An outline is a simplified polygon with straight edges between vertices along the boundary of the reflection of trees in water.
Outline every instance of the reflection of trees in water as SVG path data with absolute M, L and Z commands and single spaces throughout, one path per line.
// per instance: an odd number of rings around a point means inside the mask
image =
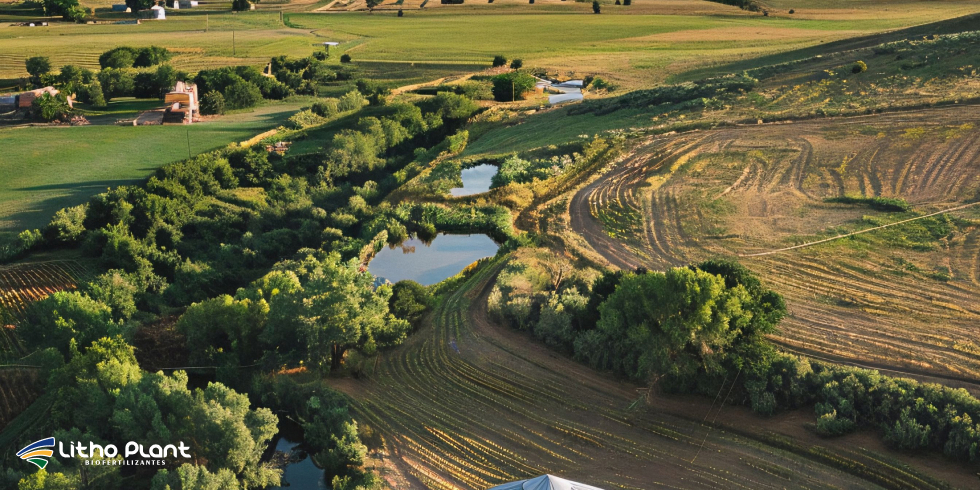
M 416 247 L 414 246 L 407 246 L 403 245 L 401 247 L 404 255 L 405 254 L 410 254 L 415 252 Z

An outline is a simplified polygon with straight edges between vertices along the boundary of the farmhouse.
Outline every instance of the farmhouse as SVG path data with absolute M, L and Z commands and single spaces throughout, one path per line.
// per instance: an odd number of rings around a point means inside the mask
M 34 100 L 46 93 L 52 96 L 59 94 L 60 91 L 51 86 L 45 87 L 24 92 L 17 94 L 10 94 L 0 95 L 0 113 L 18 110 L 26 110 L 30 109 Z M 73 101 L 70 95 L 67 99 L 69 107 L 73 107 Z
M 165 97 L 165 102 L 167 105 L 164 111 L 163 123 L 188 124 L 193 122 L 195 116 L 198 112 L 198 92 L 196 84 L 190 84 L 183 81 L 177 81 L 173 90 L 167 93 Z

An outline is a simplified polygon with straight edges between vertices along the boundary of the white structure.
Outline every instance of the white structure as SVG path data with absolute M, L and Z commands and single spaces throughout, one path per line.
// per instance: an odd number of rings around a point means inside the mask
M 138 14 L 141 19 L 158 20 L 165 20 L 166 16 L 164 7 L 157 5 L 155 5 L 149 9 L 139 11 Z
M 487 490 L 602 490 L 600 488 L 567 480 L 550 475 L 544 475 L 531 479 L 508 483 L 494 487 Z

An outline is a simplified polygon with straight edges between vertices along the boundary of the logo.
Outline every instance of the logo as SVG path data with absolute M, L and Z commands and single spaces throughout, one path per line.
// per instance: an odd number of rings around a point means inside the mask
M 146 447 L 136 442 L 131 441 L 126 443 L 122 452 L 114 444 L 101 445 L 91 442 L 87 444 L 80 442 L 62 442 L 57 442 L 58 457 L 69 459 L 79 458 L 85 466 L 162 466 L 167 464 L 167 458 L 178 459 L 190 459 L 189 447 L 181 441 L 177 445 L 169 444 L 163 446 L 156 444 Z M 16 453 L 18 457 L 35 465 L 42 470 L 49 462 L 46 458 L 54 457 L 55 437 L 50 437 L 30 444 Z
M 44 458 L 53 457 L 53 450 L 44 448 L 53 448 L 55 444 L 55 440 L 52 436 L 35 442 L 21 449 L 16 455 L 22 459 L 27 461 L 37 466 L 42 470 L 48 464 L 48 460 Z

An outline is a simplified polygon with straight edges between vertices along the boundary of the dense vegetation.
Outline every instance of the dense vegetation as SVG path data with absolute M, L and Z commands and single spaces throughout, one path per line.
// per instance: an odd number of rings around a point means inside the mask
M 932 449 L 958 460 L 974 462 L 980 459 L 980 402 L 965 390 L 885 376 L 876 371 L 826 364 L 777 352 L 764 336 L 773 333 L 786 310 L 781 296 L 763 286 L 748 270 L 734 262 L 710 261 L 687 268 L 677 268 L 662 272 L 603 272 L 590 281 L 588 270 L 576 270 L 566 258 L 538 252 L 511 262 L 500 275 L 489 299 L 489 310 L 498 320 L 533 333 L 537 338 L 595 368 L 642 382 L 667 393 L 699 393 L 714 397 L 726 392 L 729 403 L 745 404 L 764 416 L 802 407 L 814 407 L 817 418 L 813 428 L 820 435 L 837 436 L 864 427 L 876 429 L 890 446 L 905 450 Z
M 361 470 L 365 450 L 343 399 L 317 388 L 284 388 L 285 381 L 257 374 L 298 368 L 323 374 L 345 368 L 347 359 L 370 357 L 380 349 L 400 344 L 431 302 L 427 293 L 409 285 L 374 287 L 374 279 L 361 268 L 362 261 L 386 241 L 397 244 L 411 232 L 434 235 L 439 230 L 482 229 L 505 238 L 511 234 L 507 210 L 492 206 L 452 209 L 436 205 L 392 205 L 382 202 L 384 195 L 417 172 L 417 159 L 463 150 L 467 132 L 457 130 L 479 108 L 464 96 L 446 92 L 413 104 L 388 104 L 383 93 L 371 92 L 380 107 L 369 116 L 356 117 L 368 101 L 361 93 L 353 92 L 339 99 L 321 99 L 307 112 L 321 118 L 306 127 L 349 117 L 349 126 L 332 134 L 318 153 L 281 157 L 258 148 L 229 147 L 163 167 L 142 186 L 122 186 L 93 197 L 87 204 L 59 211 L 44 230 L 25 231 L 5 260 L 36 249 L 73 247 L 97 261 L 103 273 L 75 291 L 56 293 L 31 305 L 16 331 L 45 371 L 46 392 L 56 399 L 51 418 L 41 423 L 17 425 L 4 435 L 17 444 L 50 432 L 98 441 L 119 440 L 191 439 L 210 446 L 193 447 L 196 460 L 140 479 L 156 488 L 259 488 L 278 482 L 279 472 L 260 459 L 276 429 L 276 417 L 264 406 L 284 410 L 306 423 L 307 440 L 338 489 L 374 485 L 373 475 Z M 189 376 L 180 371 L 168 375 L 144 371 L 130 343 L 169 319 L 190 364 L 210 367 L 205 388 L 188 388 Z M 28 488 L 57 481 L 97 480 L 100 488 L 131 488 L 115 467 L 90 476 L 74 464 L 52 466 L 26 478 L 10 469 L 4 484 Z M 200 71 L 197 83 L 224 95 L 258 71 L 221 69 Z M 279 60 L 277 76 L 309 72 L 310 64 Z M 206 425 L 241 428 L 222 434 L 213 433 Z M 284 81 L 258 75 L 263 81 L 292 90 Z M 150 402 L 154 410 L 137 409 Z

